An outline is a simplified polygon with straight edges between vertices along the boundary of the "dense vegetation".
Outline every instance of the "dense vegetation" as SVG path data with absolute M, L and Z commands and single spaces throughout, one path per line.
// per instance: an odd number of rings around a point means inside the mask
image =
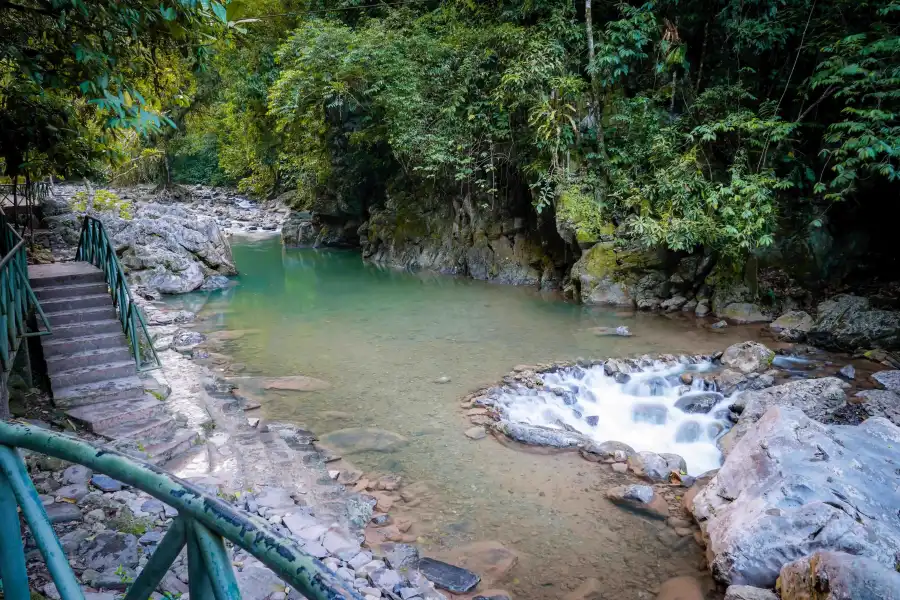
M 484 208 L 524 189 L 537 211 L 555 211 L 576 224 L 579 238 L 589 240 L 610 234 L 680 251 L 703 246 L 737 258 L 769 245 L 789 228 L 803 232 L 823 226 L 834 206 L 866 206 L 874 198 L 897 197 L 900 143 L 900 4 L 895 0 L 664 0 L 644 3 L 543 0 L 411 0 L 362 4 L 357 0 L 241 0 L 222 5 L 171 0 L 158 6 L 142 1 L 23 0 L 20 4 L 0 0 L 0 95 L 4 159 L 8 175 L 28 169 L 33 174 L 96 167 L 102 151 L 121 155 L 106 175 L 123 181 L 153 178 L 186 182 L 233 183 L 260 197 L 297 189 L 297 203 L 309 206 L 326 196 L 363 211 L 401 189 L 421 197 L 452 194 Z M 128 130 L 112 137 L 110 126 Z

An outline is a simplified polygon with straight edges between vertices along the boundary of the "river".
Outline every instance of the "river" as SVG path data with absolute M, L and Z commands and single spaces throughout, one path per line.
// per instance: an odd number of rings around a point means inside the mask
M 496 584 L 524 600 L 559 599 L 588 576 L 601 580 L 607 598 L 652 598 L 661 581 L 682 574 L 703 576 L 702 550 L 691 537 L 677 537 L 667 525 L 619 510 L 602 497 L 605 490 L 624 481 L 625 477 L 570 453 L 534 452 L 490 437 L 474 442 L 462 435 L 468 425 L 459 402 L 467 393 L 502 378 L 514 365 L 659 352 L 711 352 L 753 335 L 748 328 L 729 327 L 720 334 L 683 315 L 652 315 L 581 306 L 561 300 L 558 295 L 440 275 L 403 272 L 364 264 L 355 252 L 286 249 L 274 238 L 233 240 L 234 257 L 240 272 L 235 288 L 174 298 L 171 303 L 197 310 L 201 329 L 233 333 L 220 347 L 242 375 L 265 376 L 305 375 L 329 382 L 329 389 L 309 392 L 257 391 L 265 418 L 299 423 L 320 435 L 351 427 L 377 428 L 401 434 L 409 443 L 391 452 L 360 452 L 347 456 L 360 470 L 398 475 L 431 491 L 417 507 L 397 509 L 414 520 L 413 530 L 424 553 L 453 560 L 472 542 L 497 541 L 518 553 L 518 564 Z M 632 337 L 597 336 L 590 328 L 628 326 Z

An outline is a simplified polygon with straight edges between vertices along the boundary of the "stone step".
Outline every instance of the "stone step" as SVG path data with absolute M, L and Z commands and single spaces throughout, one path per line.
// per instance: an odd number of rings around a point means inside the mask
M 196 431 L 184 429 L 179 429 L 170 439 L 146 447 L 145 452 L 147 456 L 146 460 L 152 464 L 157 465 L 161 465 L 186 452 L 192 448 L 199 436 Z
M 115 319 L 102 320 L 83 323 L 74 323 L 57 326 L 51 323 L 51 337 L 56 340 L 76 338 L 105 333 L 121 332 L 122 328 L 121 323 Z
M 60 353 L 45 357 L 48 372 L 51 378 L 58 373 L 81 367 L 88 367 L 98 364 L 126 361 L 134 361 L 129 347 L 125 343 L 123 336 L 120 344 L 109 348 L 94 349 L 71 353 Z
M 65 371 L 61 371 L 51 375 L 51 387 L 55 390 L 63 388 L 68 388 L 78 385 L 117 379 L 130 376 L 135 376 L 137 373 L 135 364 L 133 360 L 126 360 L 73 368 Z
M 101 333 L 74 338 L 57 338 L 53 335 L 41 338 L 45 357 L 49 359 L 53 357 L 68 356 L 83 352 L 124 347 L 128 348 L 126 337 L 120 328 L 116 332 Z
M 44 300 L 40 302 L 42 308 L 46 314 L 79 309 L 86 309 L 112 306 L 112 300 L 110 295 L 105 292 L 101 294 L 93 294 Z
M 105 282 L 98 283 L 93 282 L 91 283 L 43 287 L 32 284 L 32 288 L 38 300 L 40 301 L 56 299 L 79 297 L 89 295 L 96 295 L 105 294 L 109 296 L 108 287 Z
M 98 403 L 68 409 L 66 413 L 69 417 L 88 428 L 92 432 L 113 437 L 122 428 L 138 426 L 144 426 L 161 417 L 167 417 L 164 403 L 145 393 L 142 398 Z
M 50 322 L 52 328 L 72 324 L 94 322 L 108 320 L 117 318 L 117 314 L 112 304 L 110 299 L 105 306 L 87 308 L 83 308 L 54 312 L 45 312 Z
M 71 263 L 59 263 L 29 266 L 29 278 L 32 283 L 32 287 L 52 287 L 79 284 L 105 282 L 105 275 L 100 269 L 84 262 L 75 262 Z
M 143 382 L 136 375 L 132 376 L 77 385 L 53 390 L 54 404 L 59 407 L 66 408 L 119 400 L 140 399 L 144 396 Z
M 113 440 L 132 440 L 142 444 L 146 449 L 162 442 L 154 440 L 168 440 L 176 433 L 176 423 L 172 417 L 164 413 L 163 408 L 163 414 L 137 422 L 121 424 L 96 433 Z

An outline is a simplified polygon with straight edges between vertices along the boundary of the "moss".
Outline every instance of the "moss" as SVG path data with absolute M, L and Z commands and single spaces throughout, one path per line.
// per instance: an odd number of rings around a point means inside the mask
M 613 236 L 615 228 L 612 224 L 604 220 L 602 212 L 602 207 L 591 195 L 584 193 L 578 185 L 571 185 L 562 192 L 557 201 L 557 214 L 558 218 L 571 224 L 574 228 L 577 241 L 581 243 L 588 243 L 603 239 L 607 239 Z
M 129 509 L 123 509 L 119 515 L 109 520 L 108 525 L 109 528 L 120 532 L 140 536 L 144 535 L 152 525 L 152 521 L 145 519 L 136 517 Z

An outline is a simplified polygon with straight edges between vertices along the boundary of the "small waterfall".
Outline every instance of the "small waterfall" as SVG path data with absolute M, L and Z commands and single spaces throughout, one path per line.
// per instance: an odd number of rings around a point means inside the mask
M 608 375 L 603 365 L 588 367 L 573 366 L 539 374 L 545 385 L 540 390 L 521 386 L 500 388 L 492 398 L 504 421 L 559 429 L 578 433 L 597 442 L 616 441 L 625 443 L 637 450 L 678 454 L 685 459 L 690 474 L 697 475 L 720 466 L 722 456 L 715 442 L 731 425 L 728 408 L 732 400 L 717 392 L 714 384 L 703 379 L 702 374 L 715 368 L 711 362 L 672 365 L 658 361 L 635 368 L 620 362 L 621 370 Z

